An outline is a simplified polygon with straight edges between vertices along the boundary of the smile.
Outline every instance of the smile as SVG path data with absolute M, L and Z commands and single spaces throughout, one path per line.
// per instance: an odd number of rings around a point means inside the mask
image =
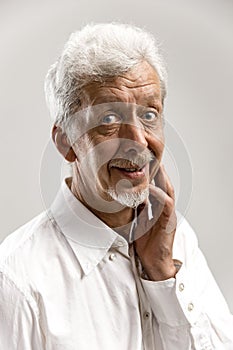
M 138 170 L 135 168 L 130 168 L 132 169 L 128 168 L 126 168 L 123 170 L 129 172 L 134 172 Z
M 140 168 L 132 168 L 114 167 L 115 166 L 111 167 L 111 170 L 116 171 L 120 176 L 127 177 L 133 179 L 139 179 L 144 177 L 145 175 L 145 165 L 144 167 L 139 169 Z

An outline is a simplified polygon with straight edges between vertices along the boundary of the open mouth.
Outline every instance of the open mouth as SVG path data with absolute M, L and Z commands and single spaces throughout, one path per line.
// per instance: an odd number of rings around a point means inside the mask
M 111 160 L 108 165 L 109 170 L 114 169 L 116 169 L 120 171 L 124 171 L 126 173 L 139 173 L 143 172 L 143 171 L 147 164 L 148 164 L 153 160 L 156 158 L 153 151 L 149 149 L 147 152 L 141 153 L 136 155 L 136 156 L 128 158 L 129 159 L 122 157 L 116 158 Z
M 145 175 L 145 171 L 146 165 L 144 165 L 141 167 L 140 167 L 137 165 L 133 164 L 129 165 L 130 164 L 125 165 L 121 164 L 123 165 L 112 165 L 110 168 L 110 170 L 116 171 L 120 176 L 127 177 L 131 179 L 138 179 L 138 180 L 144 177 Z
M 123 168 L 124 171 L 128 172 L 132 172 L 141 171 L 141 169 L 131 168 Z
M 118 169 L 118 170 L 127 172 L 131 173 L 138 172 L 142 171 L 143 168 L 133 167 L 134 168 L 122 167 L 114 166 L 110 168 Z
M 109 162 L 108 167 L 109 171 L 113 171 L 114 173 L 116 172 L 119 176 L 124 178 L 127 177 L 131 179 L 140 180 L 142 180 L 145 175 L 146 175 L 147 171 L 147 167 L 154 158 L 154 156 L 152 152 L 148 153 L 149 152 L 142 154 L 138 154 L 134 157 L 130 159 L 122 158 L 117 158 L 113 159 Z
M 127 171 L 135 171 L 139 170 L 143 168 L 147 162 L 144 160 L 145 161 L 140 160 L 136 162 L 131 160 L 121 159 L 115 159 L 110 161 L 109 166 L 110 169 L 113 168 L 123 169 Z
M 112 168 L 117 169 L 121 171 L 132 172 L 132 173 L 134 172 L 141 171 L 142 169 L 145 165 L 144 163 L 138 164 L 135 163 L 135 162 L 124 160 L 125 161 L 119 160 L 113 160 L 115 161 L 111 161 L 109 165 L 109 168 L 112 169 Z

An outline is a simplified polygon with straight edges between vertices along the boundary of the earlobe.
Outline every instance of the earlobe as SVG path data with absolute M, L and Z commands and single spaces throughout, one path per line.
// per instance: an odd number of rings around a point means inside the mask
M 52 138 L 58 150 L 63 156 L 66 160 L 70 162 L 74 162 L 77 157 L 71 145 L 70 144 L 66 134 L 65 134 L 59 126 L 54 125 L 52 131 Z

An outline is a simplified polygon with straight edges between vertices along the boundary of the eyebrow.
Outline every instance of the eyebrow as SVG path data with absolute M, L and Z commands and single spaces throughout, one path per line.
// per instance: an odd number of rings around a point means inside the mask
M 157 105 L 158 101 L 160 102 L 159 96 L 158 94 L 154 94 L 152 95 L 143 97 L 142 99 L 148 104 L 146 105 L 152 105 L 156 103 Z

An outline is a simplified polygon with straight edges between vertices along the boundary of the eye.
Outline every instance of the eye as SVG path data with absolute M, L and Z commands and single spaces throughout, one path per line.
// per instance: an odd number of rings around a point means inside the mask
M 156 112 L 149 111 L 145 113 L 141 116 L 141 120 L 142 119 L 145 121 L 155 121 L 157 119 L 158 115 Z
M 101 121 L 101 124 L 108 125 L 110 125 L 115 123 L 119 123 L 121 120 L 121 118 L 117 115 L 113 114 L 109 114 L 105 116 L 104 116 Z

